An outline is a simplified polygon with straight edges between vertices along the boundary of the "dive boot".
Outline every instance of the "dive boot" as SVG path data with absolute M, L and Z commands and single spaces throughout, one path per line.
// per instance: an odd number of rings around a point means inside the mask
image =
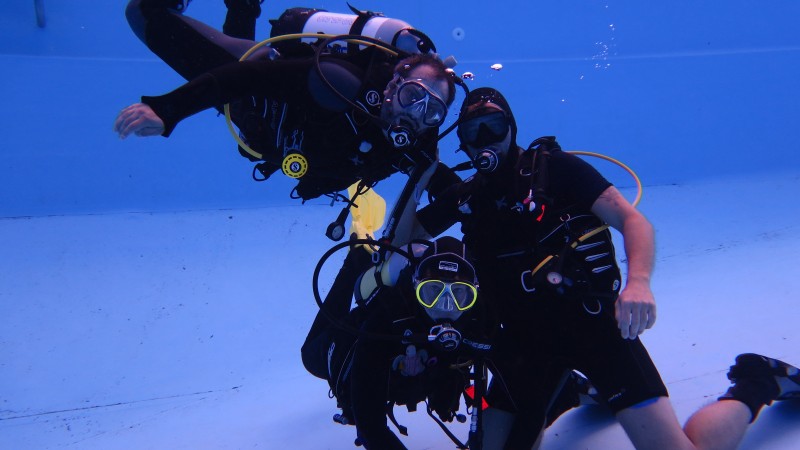
M 796 367 L 779 360 L 756 354 L 750 353 L 745 353 L 736 357 L 736 364 L 732 367 L 728 374 L 728 378 L 735 383 L 740 380 L 746 378 L 766 377 L 772 379 L 776 385 L 777 389 L 777 393 L 773 396 L 773 400 L 783 400 L 800 398 L 800 370 Z

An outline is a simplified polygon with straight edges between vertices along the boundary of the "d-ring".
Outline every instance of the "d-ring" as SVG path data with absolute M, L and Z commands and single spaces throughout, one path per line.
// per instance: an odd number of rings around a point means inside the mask
M 597 307 L 595 311 L 589 309 L 589 308 L 586 303 L 585 299 L 582 303 L 583 307 L 588 314 L 593 315 L 598 315 L 602 310 L 602 305 L 599 300 L 595 299 L 593 300 L 597 303 Z

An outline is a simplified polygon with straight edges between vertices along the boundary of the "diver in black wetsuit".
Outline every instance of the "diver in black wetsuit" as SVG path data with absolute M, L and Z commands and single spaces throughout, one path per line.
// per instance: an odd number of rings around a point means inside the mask
M 328 314 L 320 312 L 302 347 L 303 364 L 311 374 L 328 381 L 342 413 L 337 418 L 339 422 L 356 426 L 359 443 L 370 449 L 389 450 L 406 448 L 388 426 L 387 415 L 392 418 L 391 410 L 394 405 L 406 405 L 412 412 L 421 401 L 443 421 L 453 421 L 459 409 L 461 396 L 469 383 L 469 372 L 473 361 L 490 350 L 489 339 L 494 332 L 494 322 L 485 302 L 478 293 L 478 283 L 462 243 L 453 237 L 444 236 L 427 245 L 418 243 L 410 245 L 411 261 L 396 254 L 383 264 L 364 273 L 355 287 L 356 308 L 350 310 L 353 287 L 338 276 L 323 306 Z M 350 265 L 360 268 L 370 255 L 362 246 L 352 246 L 344 270 Z M 347 323 L 349 331 L 330 322 L 330 318 Z
M 383 32 L 392 36 L 376 36 L 406 48 L 393 55 L 374 45 L 349 46 L 345 52 L 322 51 L 316 58 L 313 44 L 280 45 L 280 55 L 274 48 L 255 53 L 250 60 L 239 62 L 239 58 L 253 46 L 254 41 L 228 36 L 183 14 L 185 2 L 170 0 L 131 0 L 125 13 L 136 35 L 153 51 L 190 82 L 166 95 L 149 97 L 122 110 L 113 126 L 122 138 L 132 134 L 139 136 L 170 135 L 178 122 L 202 110 L 230 103 L 232 120 L 237 126 L 244 144 L 252 150 L 244 155 L 254 160 L 264 160 L 258 167 L 264 178 L 280 168 L 286 156 L 302 155 L 304 167 L 295 191 L 296 196 L 305 200 L 340 191 L 361 179 L 369 186 L 398 171 L 405 171 L 421 160 L 427 163 L 436 160 L 438 130 L 455 95 L 453 74 L 433 53 L 434 47 L 424 35 L 394 19 Z M 295 7 L 273 23 L 273 32 L 284 17 L 313 16 L 321 11 Z M 355 21 L 374 20 L 377 16 L 364 13 Z

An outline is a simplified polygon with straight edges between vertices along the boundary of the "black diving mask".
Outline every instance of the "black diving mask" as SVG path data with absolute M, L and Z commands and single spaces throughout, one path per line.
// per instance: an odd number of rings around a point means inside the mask
M 510 123 L 505 113 L 501 111 L 483 115 L 466 120 L 458 125 L 457 133 L 462 145 L 478 148 L 487 146 L 503 140 L 510 130 Z

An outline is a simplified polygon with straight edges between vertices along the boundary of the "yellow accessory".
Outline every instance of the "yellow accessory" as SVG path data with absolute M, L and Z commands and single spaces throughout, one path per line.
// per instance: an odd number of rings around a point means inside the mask
M 374 237 L 379 229 L 383 226 L 386 210 L 386 202 L 375 190 L 370 188 L 356 197 L 354 202 L 355 206 L 350 209 L 351 219 L 350 234 L 356 233 L 358 239 L 369 239 Z M 348 194 L 352 199 L 358 187 L 359 183 L 357 182 L 348 188 Z
M 284 157 L 282 164 L 283 173 L 288 176 L 295 179 L 300 178 L 305 175 L 308 169 L 308 161 L 304 156 L 298 153 L 293 153 Z
M 442 296 L 448 291 L 455 305 L 459 311 L 465 311 L 471 308 L 475 303 L 477 299 L 477 289 L 474 285 L 464 282 L 447 282 L 431 279 L 420 282 L 416 287 L 416 296 L 419 302 L 427 308 L 434 308 Z

